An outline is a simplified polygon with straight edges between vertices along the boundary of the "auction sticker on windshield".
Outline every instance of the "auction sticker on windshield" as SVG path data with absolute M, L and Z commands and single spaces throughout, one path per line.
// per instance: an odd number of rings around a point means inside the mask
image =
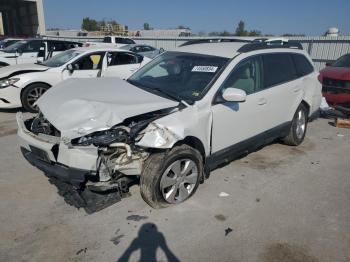
M 192 70 L 192 72 L 200 72 L 211 73 L 215 73 L 217 71 L 218 67 L 216 66 L 194 66 Z

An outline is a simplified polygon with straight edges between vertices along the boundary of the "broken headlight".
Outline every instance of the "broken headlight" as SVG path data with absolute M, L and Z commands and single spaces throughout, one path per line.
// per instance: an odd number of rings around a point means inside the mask
M 97 146 L 107 146 L 113 143 L 119 142 L 126 143 L 129 141 L 129 133 L 127 129 L 125 128 L 117 128 L 113 129 L 96 132 L 89 135 L 78 138 L 72 140 L 72 145 L 83 146 L 88 146 L 92 145 Z
M 0 88 L 5 88 L 9 86 L 14 84 L 20 80 L 19 78 L 10 78 L 12 79 L 8 79 L 0 80 Z

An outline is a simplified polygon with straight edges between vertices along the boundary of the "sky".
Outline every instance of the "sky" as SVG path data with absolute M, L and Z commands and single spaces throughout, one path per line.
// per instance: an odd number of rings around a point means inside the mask
M 43 0 L 44 4 L 46 25 L 47 28 L 80 29 L 83 17 L 88 17 L 98 20 L 104 19 L 108 20 L 113 19 L 122 24 L 128 25 L 130 30 L 142 29 L 144 23 L 149 23 L 151 27 L 158 29 L 174 28 L 180 25 L 191 27 L 193 33 L 219 31 L 225 30 L 233 32 L 240 20 L 244 21 L 248 30 L 256 29 L 265 34 L 281 35 L 286 33 L 303 34 L 313 36 L 322 35 L 329 27 L 338 27 L 343 35 L 350 35 L 350 0 L 294 0 L 290 1 L 282 0 L 204 0 L 197 1 L 192 0 L 175 0 L 171 1 L 161 0 L 125 0 L 121 1 L 115 0 Z

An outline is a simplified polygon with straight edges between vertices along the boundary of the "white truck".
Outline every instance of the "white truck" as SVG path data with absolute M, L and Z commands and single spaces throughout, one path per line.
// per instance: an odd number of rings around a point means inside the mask
M 85 45 L 87 47 L 115 47 L 119 48 L 124 46 L 126 45 L 135 44 L 137 43 L 133 40 L 129 38 L 118 36 L 107 36 L 105 37 L 104 37 L 102 42 L 86 42 Z

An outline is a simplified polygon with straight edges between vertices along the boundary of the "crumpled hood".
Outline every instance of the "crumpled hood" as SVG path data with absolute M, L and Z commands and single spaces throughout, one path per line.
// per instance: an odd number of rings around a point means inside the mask
M 50 68 L 45 66 L 31 63 L 27 63 L 29 64 L 24 64 L 12 65 L 0 68 L 0 78 L 6 78 L 11 77 L 25 73 L 37 72 L 41 71 L 45 71 Z
M 155 95 L 130 84 L 123 80 L 116 78 L 95 78 L 93 79 L 71 79 L 64 81 L 50 89 L 36 102 L 38 106 L 46 119 L 52 124 L 61 132 L 61 136 L 72 139 L 97 131 L 108 129 L 130 117 L 154 111 L 177 106 L 178 102 Z

